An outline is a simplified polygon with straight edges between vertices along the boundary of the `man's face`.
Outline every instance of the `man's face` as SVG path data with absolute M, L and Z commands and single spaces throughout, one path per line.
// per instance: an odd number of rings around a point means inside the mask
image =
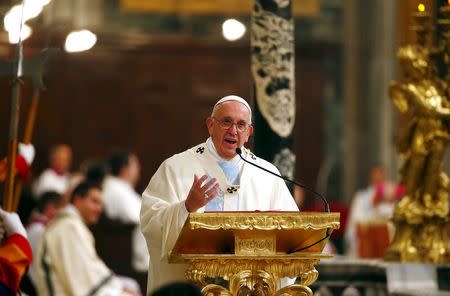
M 139 161 L 136 155 L 131 155 L 129 159 L 128 168 L 129 179 L 133 187 L 134 186 L 135 186 L 139 180 L 140 176 L 140 171 L 141 169 Z
M 60 145 L 55 151 L 51 161 L 51 166 L 58 171 L 62 173 L 68 172 L 70 169 L 72 162 L 72 152 L 71 148 L 67 145 Z
M 53 219 L 55 216 L 57 212 L 61 207 L 59 203 L 49 203 L 44 209 L 43 214 L 47 217 L 49 221 Z
M 206 122 L 209 133 L 217 151 L 220 156 L 226 159 L 231 159 L 236 155 L 235 148 L 240 148 L 246 143 L 253 132 L 253 127 L 249 125 L 245 131 L 240 131 L 236 125 L 240 123 L 250 123 L 251 120 L 249 110 L 242 103 L 235 101 L 228 101 L 218 105 L 214 117 L 209 117 Z M 228 128 L 222 127 L 220 121 L 230 121 L 234 123 Z
M 371 169 L 370 177 L 370 181 L 372 185 L 376 185 L 385 181 L 385 176 L 383 167 L 377 166 Z
M 102 201 L 101 191 L 95 188 L 91 188 L 87 193 L 86 197 L 82 198 L 75 198 L 74 205 L 78 210 L 85 223 L 88 225 L 96 224 L 103 210 Z

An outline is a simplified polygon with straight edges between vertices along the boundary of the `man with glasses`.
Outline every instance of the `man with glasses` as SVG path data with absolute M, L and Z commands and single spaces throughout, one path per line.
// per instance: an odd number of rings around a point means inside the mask
M 151 179 L 143 195 L 141 211 L 141 229 L 146 239 L 150 255 L 150 263 L 148 281 L 148 292 L 166 283 L 178 280 L 184 280 L 185 264 L 168 264 L 168 255 L 173 247 L 189 212 L 226 211 L 270 211 L 298 211 L 297 206 L 283 180 L 275 177 L 243 161 L 236 153 L 236 148 L 240 148 L 244 158 L 279 174 L 278 170 L 270 163 L 257 157 L 247 149 L 243 147 L 253 132 L 251 108 L 245 100 L 238 96 L 230 95 L 219 100 L 214 106 L 211 116 L 206 119 L 206 124 L 210 137 L 203 143 L 165 160 Z

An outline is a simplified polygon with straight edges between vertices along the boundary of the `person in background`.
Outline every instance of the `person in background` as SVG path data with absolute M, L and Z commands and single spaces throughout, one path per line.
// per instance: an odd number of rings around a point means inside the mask
M 347 254 L 351 256 L 356 256 L 359 243 L 357 238 L 356 231 L 357 223 L 366 222 L 370 220 L 387 220 L 392 216 L 394 207 L 396 202 L 401 199 L 404 194 L 405 190 L 403 185 L 394 183 L 386 179 L 384 168 L 381 164 L 376 164 L 371 167 L 369 174 L 369 183 L 368 187 L 357 192 L 351 204 L 349 218 L 345 232 L 345 238 L 347 246 Z
M 54 218 L 58 210 L 61 206 L 61 195 L 53 191 L 49 191 L 51 192 L 46 192 L 38 199 L 36 209 L 32 213 L 29 222 L 26 229 L 31 247 L 34 255 L 36 253 L 38 245 L 41 239 L 46 227 L 50 221 Z M 37 285 L 34 268 L 31 266 L 29 270 L 29 275 L 32 282 L 35 286 Z
M 112 219 L 125 223 L 130 223 L 136 225 L 132 235 L 132 266 L 136 271 L 147 272 L 149 265 L 149 256 L 145 240 L 139 228 L 140 221 L 139 216 L 141 204 L 141 197 L 134 189 L 140 177 L 140 165 L 138 157 L 133 153 L 126 151 L 117 151 L 110 156 L 108 163 L 109 163 L 110 175 L 106 177 L 103 183 L 103 191 L 102 191 L 106 216 Z
M 42 173 L 33 185 L 33 193 L 36 198 L 40 197 L 44 192 L 50 191 L 54 191 L 62 195 L 68 190 L 70 176 L 69 172 L 72 164 L 72 150 L 70 146 L 65 144 L 60 144 L 51 149 L 49 157 L 49 168 L 43 171 Z
M 36 272 L 38 295 L 140 295 L 140 289 L 136 282 L 129 279 L 120 277 L 114 274 L 97 255 L 94 238 L 87 226 L 96 224 L 102 212 L 102 198 L 100 188 L 96 185 L 82 182 L 73 191 L 70 204 L 59 211 L 56 217 L 49 223 L 39 244 L 33 262 L 33 266 Z

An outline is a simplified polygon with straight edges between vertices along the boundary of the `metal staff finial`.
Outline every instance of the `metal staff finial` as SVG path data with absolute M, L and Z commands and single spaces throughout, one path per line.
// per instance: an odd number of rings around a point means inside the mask
M 23 46 L 22 33 L 24 21 L 24 12 L 25 8 L 26 0 L 23 0 L 22 3 L 21 16 L 20 20 L 19 35 L 18 44 L 17 51 L 18 49 L 17 60 L 17 71 L 16 78 L 18 78 L 22 76 L 23 72 Z

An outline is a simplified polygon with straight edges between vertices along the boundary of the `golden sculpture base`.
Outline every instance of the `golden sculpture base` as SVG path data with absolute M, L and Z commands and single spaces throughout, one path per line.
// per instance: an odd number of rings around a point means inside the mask
M 401 222 L 396 222 L 396 229 L 394 239 L 385 256 L 385 260 L 389 261 L 410 262 L 419 262 L 440 264 L 450 262 L 450 249 L 448 248 L 447 221 L 449 219 L 435 218 L 430 219 L 426 219 L 420 224 L 410 224 L 405 221 Z

